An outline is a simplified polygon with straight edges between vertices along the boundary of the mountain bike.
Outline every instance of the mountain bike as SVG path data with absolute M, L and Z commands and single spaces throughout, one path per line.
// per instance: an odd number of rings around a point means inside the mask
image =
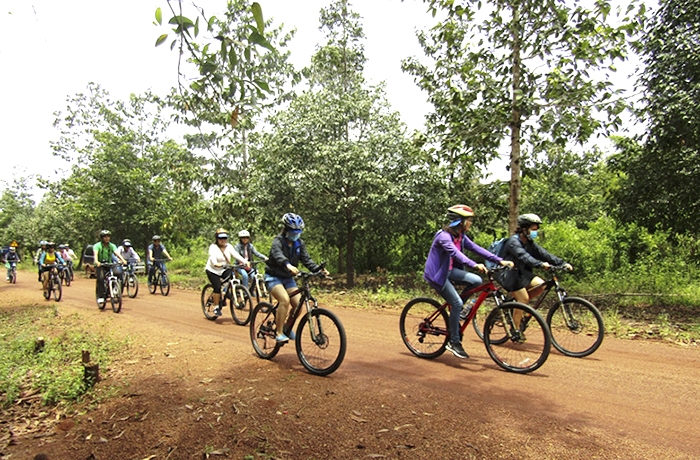
M 72 281 L 71 274 L 70 270 L 67 264 L 63 265 L 58 266 L 59 275 L 60 279 L 66 287 L 69 287 Z
M 549 292 L 554 289 L 558 298 L 556 302 L 549 307 L 546 317 L 546 321 L 551 333 L 552 343 L 556 350 L 567 356 L 574 357 L 585 357 L 595 352 L 600 346 L 604 338 L 604 325 L 602 314 L 590 301 L 577 297 L 569 297 L 564 289 L 560 285 L 556 273 L 566 271 L 565 266 L 553 266 L 549 268 L 550 278 L 541 285 L 535 287 L 535 289 L 544 286 L 544 290 L 536 300 L 533 309 L 539 310 Z M 478 320 L 474 317 L 473 323 L 476 334 L 482 337 L 482 330 Z M 500 298 L 505 299 L 505 293 L 499 292 Z
M 494 362 L 503 369 L 517 373 L 529 373 L 542 366 L 550 353 L 551 341 L 549 330 L 543 318 L 532 307 L 516 302 L 500 302 L 500 298 L 495 297 L 493 308 L 486 318 L 484 325 L 483 341 L 487 352 Z M 399 323 L 402 339 L 407 348 L 415 355 L 421 358 L 433 359 L 443 354 L 449 339 L 449 319 L 450 305 L 428 297 L 418 297 L 409 301 L 402 311 Z M 497 267 L 487 272 L 488 281 L 481 285 L 472 289 L 463 289 L 460 295 L 464 301 L 475 295 L 476 299 L 460 324 L 460 337 L 476 315 L 482 305 L 487 305 L 486 300 L 499 292 L 492 276 L 504 267 Z
M 122 305 L 122 289 L 120 277 L 115 274 L 114 268 L 117 264 L 102 263 L 101 266 L 107 269 L 105 273 L 103 282 L 104 284 L 104 297 L 101 303 L 99 296 L 97 299 L 98 308 L 102 310 L 106 307 L 107 301 L 109 298 L 113 312 L 118 313 L 120 312 Z
M 297 327 L 295 343 L 297 355 L 301 363 L 310 373 L 321 376 L 328 375 L 337 370 L 344 358 L 346 352 L 347 342 L 344 328 L 338 317 L 332 312 L 319 307 L 317 301 L 311 294 L 309 288 L 309 281 L 311 277 L 326 276 L 321 272 L 314 273 L 300 272 L 297 276 L 302 280 L 301 284 L 296 291 L 290 293 L 290 298 L 301 293 L 297 307 L 292 307 L 285 324 L 285 333 L 289 334 L 302 308 L 306 308 L 306 314 L 302 316 Z M 258 356 L 264 359 L 271 359 L 275 357 L 284 343 L 277 342 L 275 318 L 278 307 L 278 302 L 274 305 L 264 301 L 258 304 L 253 311 L 250 327 L 250 336 L 253 347 Z
M 161 264 L 165 262 L 165 259 L 156 259 L 153 261 L 154 267 L 154 271 L 153 278 L 149 280 L 148 284 L 149 292 L 154 295 L 158 286 L 160 291 L 163 296 L 167 296 L 170 291 L 170 284 L 169 279 L 166 273 L 162 270 L 162 266 Z
M 257 265 L 265 261 L 253 261 L 251 264 L 251 271 L 248 273 L 249 277 L 249 290 L 251 294 L 256 300 L 256 304 L 263 300 L 270 302 L 272 301 L 272 297 L 271 297 L 264 281 L 264 274 L 257 269 Z
M 59 275 L 58 268 L 57 264 L 50 264 L 46 266 L 49 270 L 47 289 L 43 291 L 44 299 L 49 300 L 53 296 L 54 300 L 57 302 L 61 300 L 62 294 L 62 290 L 61 281 Z
M 17 278 L 17 271 L 16 262 L 12 261 L 14 262 L 7 262 L 8 265 L 9 263 L 9 267 L 7 267 L 7 274 L 8 282 L 12 284 L 16 284 Z
M 122 294 L 124 289 L 126 289 L 129 298 L 134 298 L 137 296 L 139 287 L 138 279 L 135 273 L 134 260 L 129 260 L 127 264 L 125 269 L 122 274 Z
M 248 324 L 253 307 L 252 304 L 252 296 L 248 289 L 237 279 L 233 273 L 233 266 L 225 266 L 224 270 L 230 270 L 229 274 L 222 280 L 221 295 L 219 305 L 215 305 L 213 298 L 214 290 L 213 286 L 209 283 L 203 287 L 201 295 L 201 304 L 204 315 L 208 320 L 215 321 L 217 317 L 215 310 L 218 307 L 223 308 L 228 300 L 232 317 L 235 323 L 243 326 Z

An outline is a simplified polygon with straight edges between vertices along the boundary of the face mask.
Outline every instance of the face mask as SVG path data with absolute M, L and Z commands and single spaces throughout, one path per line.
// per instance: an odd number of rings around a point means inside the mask
M 534 240 L 536 239 L 538 235 L 538 231 L 536 230 L 532 230 L 529 235 L 528 237 L 530 240 Z
M 301 233 L 300 232 L 298 233 L 288 233 L 287 235 L 287 239 L 291 241 L 297 241 L 300 237 Z

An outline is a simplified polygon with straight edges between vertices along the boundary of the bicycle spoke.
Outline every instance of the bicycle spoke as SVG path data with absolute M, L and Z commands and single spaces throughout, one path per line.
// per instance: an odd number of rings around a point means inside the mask
M 276 355 L 280 348 L 280 344 L 276 342 L 275 309 L 272 305 L 266 302 L 261 302 L 255 308 L 251 316 L 250 329 L 250 337 L 254 349 L 259 356 L 264 359 L 271 359 Z
M 442 306 L 432 298 L 417 298 L 412 300 L 404 307 L 400 319 L 400 332 L 405 345 L 415 355 L 422 358 L 435 358 L 444 353 L 448 337 L 448 316 L 445 310 L 437 312 Z
M 297 331 L 296 344 L 296 349 L 303 366 L 313 374 L 320 375 L 327 375 L 337 370 L 344 358 L 346 350 L 346 338 L 344 328 L 335 314 L 324 309 L 319 308 L 312 310 L 310 315 L 305 315 L 301 320 Z
M 602 316 L 595 306 L 584 299 L 573 297 L 568 297 L 556 304 L 548 311 L 547 322 L 550 327 L 554 347 L 563 354 L 574 357 L 585 357 L 596 351 L 602 343 L 604 336 L 604 325 Z

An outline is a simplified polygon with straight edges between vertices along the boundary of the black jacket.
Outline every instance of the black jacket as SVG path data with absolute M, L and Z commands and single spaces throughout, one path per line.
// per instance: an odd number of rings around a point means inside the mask
M 508 291 L 515 291 L 528 286 L 534 277 L 533 269 L 542 266 L 543 262 L 547 262 L 553 265 L 561 265 L 566 264 L 564 260 L 551 254 L 533 241 L 528 240 L 524 245 L 519 237 L 519 234 L 515 234 L 506 241 L 501 255 L 503 259 L 511 261 L 515 264 L 515 268 L 501 272 L 497 277 L 500 284 Z
M 297 268 L 299 260 L 312 272 L 318 272 L 321 267 L 312 260 L 305 246 L 304 242 L 300 239 L 296 241 L 290 247 L 287 239 L 281 235 L 277 235 L 273 240 L 270 250 L 269 258 L 266 263 L 266 273 L 276 277 L 287 278 L 292 276 L 286 266 L 289 263 Z

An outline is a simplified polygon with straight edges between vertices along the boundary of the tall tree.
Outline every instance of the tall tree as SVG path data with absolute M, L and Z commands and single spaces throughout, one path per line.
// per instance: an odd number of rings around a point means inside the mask
M 584 143 L 600 128 L 615 129 L 621 122 L 619 115 L 627 105 L 610 81 L 609 75 L 616 70 L 615 62 L 627 58 L 628 38 L 637 30 L 639 22 L 636 16 L 621 18 L 615 27 L 610 17 L 611 5 L 607 0 L 598 0 L 590 5 L 576 4 L 572 6 L 563 0 L 461 0 L 427 0 L 433 13 L 446 16 L 428 33 L 419 33 L 419 40 L 427 56 L 433 59 L 434 68 L 412 58 L 404 61 L 404 69 L 414 75 L 419 86 L 427 92 L 435 110 L 428 116 L 428 128 L 439 148 L 440 158 L 454 170 L 456 178 L 469 179 L 475 176 L 477 165 L 485 165 L 494 157 L 503 140 L 510 139 L 510 183 L 509 218 L 510 230 L 514 231 L 520 204 L 522 155 L 546 150 L 550 144 L 562 146 L 570 142 Z M 643 16 L 643 6 L 626 10 Z

